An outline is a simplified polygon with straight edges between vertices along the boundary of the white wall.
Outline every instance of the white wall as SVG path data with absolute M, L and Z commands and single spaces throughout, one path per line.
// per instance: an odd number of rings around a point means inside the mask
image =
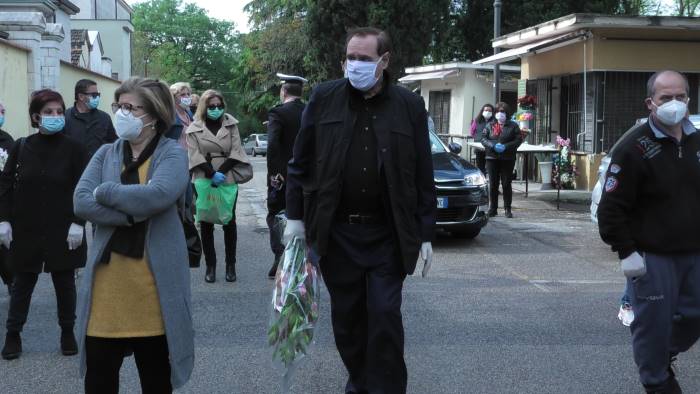
M 430 91 L 439 91 L 450 90 L 451 92 L 449 131 L 450 134 L 462 134 L 463 127 L 463 122 L 462 118 L 464 113 L 463 100 L 462 98 L 463 94 L 464 77 L 460 75 L 461 76 L 448 78 L 444 80 L 430 80 L 422 81 L 421 86 L 421 93 L 426 105 L 426 109 L 429 109 L 429 95 Z
M 80 12 L 73 16 L 73 19 L 94 19 L 94 11 L 92 7 L 93 3 L 93 0 L 71 0 L 73 4 L 74 4 L 80 8 Z
M 70 62 L 71 60 L 71 33 L 72 25 L 71 20 L 69 15 L 59 9 L 55 13 L 55 23 L 63 26 L 65 37 L 63 41 L 60 45 L 60 60 Z
M 104 56 L 109 57 L 112 61 L 112 71 L 118 73 L 119 80 L 124 80 L 131 76 L 131 42 L 130 33 L 124 30 L 124 27 L 134 30 L 129 21 L 105 20 L 73 20 L 74 29 L 80 28 L 99 31 L 104 49 Z

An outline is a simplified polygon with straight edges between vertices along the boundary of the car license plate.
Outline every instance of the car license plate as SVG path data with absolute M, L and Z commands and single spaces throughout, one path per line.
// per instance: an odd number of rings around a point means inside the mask
M 444 208 L 448 208 L 448 198 L 446 197 L 438 197 L 437 200 L 437 208 L 441 209 Z

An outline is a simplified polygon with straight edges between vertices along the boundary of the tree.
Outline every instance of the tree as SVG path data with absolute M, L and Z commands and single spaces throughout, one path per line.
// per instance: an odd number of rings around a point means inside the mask
M 675 0 L 676 6 L 677 15 L 680 16 L 692 17 L 697 15 L 698 11 L 700 11 L 700 0 Z

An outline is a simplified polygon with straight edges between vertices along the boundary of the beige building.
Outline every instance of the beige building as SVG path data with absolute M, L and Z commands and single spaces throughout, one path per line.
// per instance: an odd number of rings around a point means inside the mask
M 644 101 L 646 94 L 646 82 L 653 72 L 664 69 L 675 69 L 686 74 L 690 83 L 690 113 L 697 113 L 700 94 L 700 18 L 620 16 L 585 14 L 573 14 L 497 38 L 493 42 L 493 47 L 502 49 L 499 54 L 479 60 L 474 64 L 489 65 L 518 61 L 521 65 L 520 91 L 537 97 L 538 102 L 533 130 L 529 137 L 531 143 L 548 143 L 556 134 L 571 139 L 581 176 L 577 180 L 578 188 L 591 189 L 595 181 L 597 164 L 604 153 L 609 150 L 623 133 L 635 124 L 636 120 L 649 116 Z
M 469 135 L 471 121 L 484 104 L 489 103 L 493 104 L 493 67 L 476 65 L 464 62 L 454 62 L 424 66 L 405 68 L 406 75 L 398 81 L 421 94 L 426 104 L 429 113 L 435 124 L 436 132 L 443 134 L 448 134 L 465 136 Z M 501 99 L 515 107 L 517 96 L 517 80 L 520 74 L 520 66 L 502 66 Z

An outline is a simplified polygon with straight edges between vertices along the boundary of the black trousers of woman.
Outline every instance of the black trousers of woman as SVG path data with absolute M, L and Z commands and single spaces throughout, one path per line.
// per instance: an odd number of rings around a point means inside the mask
M 498 198 L 499 182 L 503 188 L 503 197 L 504 207 L 506 211 L 510 211 L 512 202 L 512 182 L 513 172 L 515 164 L 515 160 L 486 159 L 486 170 L 489 177 L 490 199 L 490 213 L 496 213 L 498 206 Z
M 38 279 L 39 273 L 34 273 L 19 272 L 21 273 L 15 273 L 13 285 L 11 289 L 10 304 L 6 326 L 8 332 L 21 332 L 23 327 L 26 322 L 33 292 Z M 76 318 L 75 314 L 76 306 L 76 291 L 74 275 L 74 270 L 51 272 L 57 303 L 59 327 L 63 330 L 69 330 L 72 332 Z
M 85 379 L 85 394 L 119 394 L 119 374 L 126 350 L 132 350 L 140 378 L 142 393 L 147 394 L 167 394 L 172 393 L 169 353 L 166 337 L 162 336 L 135 338 L 102 338 L 87 336 L 85 349 L 87 368 Z
M 205 256 L 206 267 L 215 267 L 217 264 L 217 259 L 214 240 L 214 224 L 204 222 L 200 222 L 201 236 L 204 256 Z M 227 266 L 230 265 L 235 265 L 236 261 L 237 235 L 237 227 L 235 219 L 228 223 L 229 224 L 223 226 L 225 249 L 225 258 Z

